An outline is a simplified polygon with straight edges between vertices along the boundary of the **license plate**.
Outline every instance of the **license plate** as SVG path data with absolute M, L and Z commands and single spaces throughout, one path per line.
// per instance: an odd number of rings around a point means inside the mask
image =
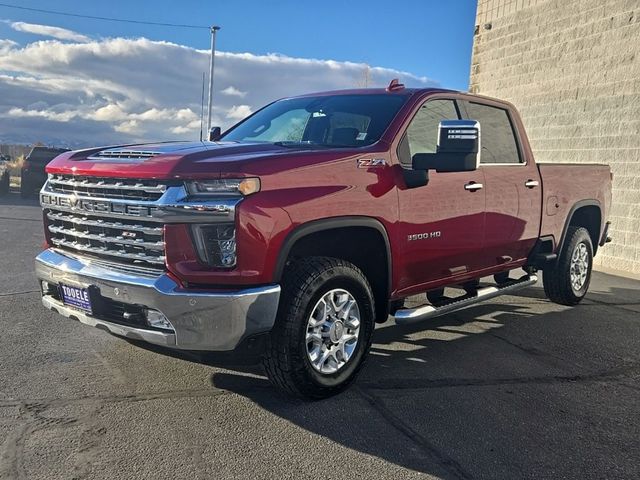
M 92 312 L 91 300 L 88 288 L 81 288 L 60 284 L 60 291 L 62 296 L 62 300 L 64 304 L 86 311 L 90 313 Z

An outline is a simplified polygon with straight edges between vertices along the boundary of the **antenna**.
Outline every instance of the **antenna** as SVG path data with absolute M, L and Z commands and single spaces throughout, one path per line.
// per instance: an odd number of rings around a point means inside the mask
M 201 100 L 201 104 L 200 125 L 200 142 L 202 142 L 203 138 L 203 127 L 204 107 L 204 103 L 205 81 L 205 72 L 202 72 L 202 83 Z

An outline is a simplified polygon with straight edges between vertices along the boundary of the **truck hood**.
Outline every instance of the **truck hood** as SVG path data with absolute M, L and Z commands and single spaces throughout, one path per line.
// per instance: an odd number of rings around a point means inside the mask
M 63 153 L 47 165 L 47 173 L 132 178 L 179 179 L 184 178 L 214 178 L 222 173 L 243 172 L 250 165 L 254 166 L 268 159 L 317 156 L 327 160 L 348 156 L 361 149 L 334 148 L 285 147 L 269 143 L 203 142 L 167 142 L 97 148 Z

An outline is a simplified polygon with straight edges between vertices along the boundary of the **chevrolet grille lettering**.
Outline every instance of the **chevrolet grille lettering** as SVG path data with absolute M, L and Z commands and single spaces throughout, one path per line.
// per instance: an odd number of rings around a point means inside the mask
M 88 199 L 43 194 L 41 196 L 41 203 L 46 206 L 55 206 L 69 210 L 80 210 L 95 213 L 109 213 L 139 217 L 145 217 L 152 216 L 153 212 L 158 208 L 154 206 L 132 205 L 99 200 Z

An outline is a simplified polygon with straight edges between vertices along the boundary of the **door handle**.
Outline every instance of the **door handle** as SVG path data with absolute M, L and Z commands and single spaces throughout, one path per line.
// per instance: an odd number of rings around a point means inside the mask
M 530 179 L 525 182 L 525 186 L 528 188 L 533 188 L 539 186 L 539 181 Z
M 481 183 L 471 182 L 469 183 L 464 185 L 465 190 L 472 191 L 472 192 L 483 188 L 483 184 Z

